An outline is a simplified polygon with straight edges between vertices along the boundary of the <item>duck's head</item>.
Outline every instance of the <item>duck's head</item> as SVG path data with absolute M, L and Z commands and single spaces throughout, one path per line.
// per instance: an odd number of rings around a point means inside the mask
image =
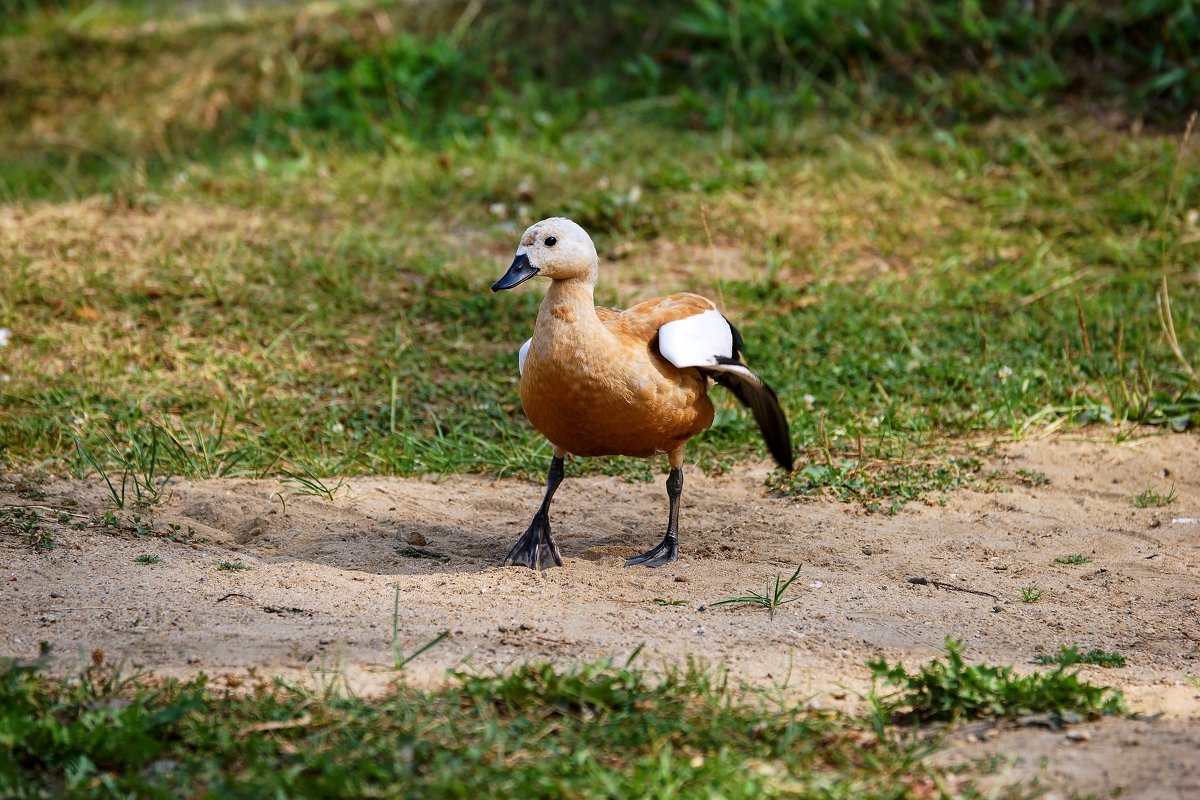
M 555 281 L 580 281 L 594 286 L 598 270 L 598 259 L 595 247 L 590 237 L 582 227 L 567 218 L 553 217 L 538 222 L 528 228 L 523 235 L 514 260 L 506 273 L 491 286 L 493 292 L 512 288 L 535 276 L 547 277 Z

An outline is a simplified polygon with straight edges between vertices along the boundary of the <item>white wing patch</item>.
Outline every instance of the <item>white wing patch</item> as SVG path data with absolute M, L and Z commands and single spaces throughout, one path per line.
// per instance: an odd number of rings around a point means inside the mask
M 662 356 L 677 367 L 705 367 L 716 366 L 718 357 L 731 358 L 733 351 L 733 338 L 730 326 L 720 312 L 714 309 L 664 324 L 659 328 L 658 335 L 659 350 Z
M 526 362 L 529 349 L 531 345 L 532 339 L 529 339 L 524 342 L 520 348 L 518 357 L 519 367 L 519 374 L 523 374 L 524 367 Z
M 737 373 L 749 379 L 756 384 L 761 384 L 761 379 L 746 367 L 739 364 L 719 363 L 718 357 L 728 359 L 733 357 L 733 334 L 729 323 L 718 310 L 713 309 L 702 313 L 664 324 L 658 330 L 658 344 L 661 355 L 677 367 L 701 367 L 710 370 Z

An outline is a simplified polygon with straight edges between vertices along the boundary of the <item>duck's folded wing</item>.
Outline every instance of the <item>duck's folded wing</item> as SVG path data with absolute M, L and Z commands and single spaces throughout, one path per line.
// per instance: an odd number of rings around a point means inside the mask
M 750 409 L 775 460 L 789 472 L 793 467 L 793 457 L 788 424 L 774 390 L 744 364 L 742 354 L 742 339 L 735 327 L 714 307 L 699 313 L 665 323 L 658 330 L 658 350 L 666 360 L 680 368 L 694 367 L 731 391 L 741 403 Z

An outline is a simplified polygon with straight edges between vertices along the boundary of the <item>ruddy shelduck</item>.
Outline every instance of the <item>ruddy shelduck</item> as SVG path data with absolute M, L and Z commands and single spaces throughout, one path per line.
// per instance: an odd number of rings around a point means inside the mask
M 510 550 L 503 563 L 539 570 L 564 563 L 552 536 L 548 516 L 551 499 L 564 476 L 564 456 L 668 456 L 670 471 L 666 484 L 670 506 L 667 530 L 662 543 L 625 563 L 657 568 L 678 558 L 678 520 L 685 444 L 712 424 L 715 410 L 706 393 L 712 381 L 729 389 L 752 412 L 773 457 L 785 470 L 792 470 L 793 457 L 787 422 L 774 391 L 743 363 L 741 335 L 708 298 L 686 292 L 645 301 L 623 311 L 593 304 L 599 266 L 595 245 L 582 227 L 567 218 L 548 218 L 526 229 L 509 270 L 491 286 L 493 292 L 512 288 L 536 276 L 549 278 L 552 282 L 541 305 L 532 337 L 519 348 L 520 398 L 528 419 L 554 446 L 544 499 L 530 526 Z

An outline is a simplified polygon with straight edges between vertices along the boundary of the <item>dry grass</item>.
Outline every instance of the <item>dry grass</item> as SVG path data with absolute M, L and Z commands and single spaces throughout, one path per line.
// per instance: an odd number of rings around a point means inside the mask
M 172 254 L 188 254 L 202 267 L 211 265 L 223 251 L 236 244 L 254 247 L 291 239 L 303 230 L 302 222 L 286 216 L 269 215 L 266 209 L 248 209 L 194 200 L 174 200 L 136 208 L 100 196 L 81 201 L 0 206 L 0 256 L 10 263 L 26 262 L 32 274 L 68 282 L 68 288 L 83 288 L 77 284 L 80 276 L 102 274 L 128 288 L 143 285 L 147 280 L 163 277 L 163 260 Z

